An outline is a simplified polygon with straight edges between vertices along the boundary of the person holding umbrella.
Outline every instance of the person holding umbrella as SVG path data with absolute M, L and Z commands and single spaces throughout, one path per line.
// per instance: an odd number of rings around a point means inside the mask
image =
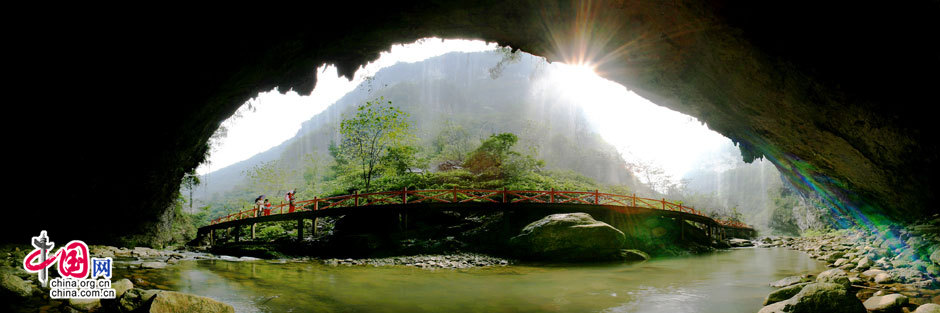
M 255 217 L 257 217 L 258 211 L 263 208 L 265 196 L 263 195 L 261 195 L 255 199 L 255 208 L 254 206 Z

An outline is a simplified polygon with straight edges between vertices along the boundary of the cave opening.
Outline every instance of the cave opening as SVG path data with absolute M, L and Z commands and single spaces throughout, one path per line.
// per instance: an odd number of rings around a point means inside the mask
M 940 67 L 935 40 L 940 9 L 933 0 L 898 5 L 783 2 L 693 1 L 669 2 L 609 1 L 520 1 L 383 3 L 370 6 L 337 3 L 344 27 L 304 15 L 267 24 L 232 20 L 204 28 L 205 16 L 181 18 L 169 25 L 162 19 L 96 19 L 78 14 L 56 20 L 57 32 L 19 33 L 13 75 L 35 102 L 61 104 L 26 106 L 38 110 L 14 118 L 13 147 L 20 147 L 26 162 L 13 164 L 10 178 L 26 189 L 12 194 L 44 198 L 39 204 L 14 205 L 2 239 L 21 245 L 44 229 L 58 242 L 72 239 L 126 246 L 160 246 L 168 242 L 154 230 L 172 230 L 181 180 L 204 160 L 213 134 L 246 101 L 265 91 L 309 93 L 319 80 L 313 70 L 324 64 L 334 64 L 337 74 L 351 78 L 360 66 L 378 58 L 389 46 L 428 37 L 482 39 L 558 62 L 591 66 L 596 73 L 661 106 L 694 117 L 736 144 L 744 161 L 773 166 L 796 191 L 789 196 L 815 195 L 806 201 L 781 201 L 783 205 L 821 208 L 833 218 L 827 225 L 848 230 L 770 244 L 802 250 L 826 263 L 806 263 L 804 254 L 777 254 L 769 250 L 732 250 L 734 255 L 784 265 L 754 268 L 717 255 L 702 263 L 723 265 L 714 286 L 738 280 L 740 272 L 776 274 L 751 276 L 734 291 L 756 299 L 770 291 L 765 282 L 781 278 L 779 268 L 794 273 L 818 272 L 830 263 L 856 275 L 866 264 L 910 288 L 933 288 L 939 271 L 936 237 L 940 224 L 936 216 L 937 141 L 932 137 L 930 106 Z M 637 290 L 578 290 L 596 297 L 576 297 L 558 289 L 539 289 L 547 298 L 515 293 L 551 277 L 531 275 L 502 295 L 479 290 L 503 290 L 482 281 L 465 281 L 463 294 L 486 294 L 507 307 L 519 308 L 514 300 L 530 297 L 560 310 L 628 310 L 637 303 L 670 304 L 672 309 L 685 309 L 682 293 L 661 285 L 643 301 L 617 298 Z M 649 226 L 654 239 L 666 234 L 693 235 L 682 223 L 650 221 L 621 227 Z M 208 296 L 238 304 L 246 297 L 236 286 Z M 354 305 L 354 299 L 378 305 L 368 294 L 337 293 L 340 304 Z M 186 263 L 165 273 L 186 270 L 195 279 L 217 276 Z M 443 275 L 426 292 L 444 291 L 454 276 Z M 610 278 L 587 268 L 565 282 L 577 282 L 578 277 Z M 720 298 L 724 288 L 699 292 L 699 299 Z M 284 310 L 298 306 L 272 298 L 263 301 Z M 483 73 L 506 78 L 515 65 Z M 231 266 L 251 275 L 260 262 Z M 177 282 L 158 275 L 147 279 L 176 288 Z M 906 308 L 923 303 L 925 293 L 919 293 Z M 513 141 L 506 136 L 493 140 L 493 147 Z M 140 257 L 154 252 L 115 250 Z M 8 264 L 18 267 L 17 255 L 11 250 Z M 20 136 L 24 129 L 49 135 Z M 537 158 L 522 158 L 520 164 L 537 164 Z M 526 113 L 551 115 L 556 110 L 538 110 Z M 369 237 L 361 237 L 350 244 L 369 244 Z M 352 281 L 373 281 L 364 277 L 342 276 Z M 309 218 L 297 224 L 299 232 L 311 222 Z M 207 179 L 207 186 L 217 186 L 222 180 Z M 470 260 L 499 265 L 497 259 Z M 759 298 L 746 306 L 757 311 Z M 567 78 L 586 74 L 574 69 Z M 483 298 L 459 304 L 486 303 Z M 111 93 L 92 93 L 105 86 Z M 861 300 L 874 295 L 860 291 Z M 567 181 L 584 182 L 569 174 Z M 479 127 L 498 131 L 492 124 Z
M 208 218 L 213 219 L 248 209 L 256 197 L 265 196 L 280 205 L 284 192 L 294 190 L 303 199 L 341 194 L 356 188 L 338 186 L 335 158 L 329 148 L 344 140 L 338 126 L 361 104 L 382 96 L 409 115 L 411 131 L 417 134 L 417 158 L 425 161 L 415 169 L 433 177 L 465 163 L 465 156 L 454 156 L 454 150 L 466 154 L 490 135 L 509 131 L 520 138 L 516 150 L 548 163 L 535 170 L 572 174 L 593 184 L 575 186 L 582 189 L 606 189 L 648 197 L 673 199 L 703 210 L 712 216 L 745 222 L 766 233 L 795 235 L 807 231 L 823 229 L 832 217 L 818 196 L 799 194 L 768 160 L 761 159 L 745 164 L 736 145 L 694 118 L 653 104 L 617 83 L 602 78 L 588 61 L 579 57 L 580 64 L 550 63 L 545 58 L 479 41 L 426 38 L 407 44 L 393 46 L 375 61 L 359 69 L 351 79 L 337 77 L 334 65 L 323 65 L 318 68 L 318 84 L 309 95 L 271 90 L 249 100 L 217 131 L 209 159 L 195 171 L 202 185 L 181 187 L 186 208 L 211 207 Z M 434 189 L 444 185 L 424 183 L 416 184 L 389 184 L 372 191 L 380 192 L 403 188 Z M 440 140 L 456 131 L 473 139 L 459 142 L 467 147 L 449 147 Z M 572 188 L 571 184 L 546 184 L 530 186 L 540 190 Z M 799 208 L 781 207 L 786 203 Z M 487 186 L 498 189 L 509 186 Z

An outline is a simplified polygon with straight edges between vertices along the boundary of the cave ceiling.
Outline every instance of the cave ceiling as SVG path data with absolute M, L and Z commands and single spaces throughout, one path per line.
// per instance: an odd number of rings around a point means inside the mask
M 39 229 L 55 229 L 91 240 L 105 240 L 158 227 L 183 175 L 203 161 L 209 137 L 241 104 L 259 93 L 273 89 L 309 93 L 316 83 L 316 66 L 333 63 L 347 77 L 393 45 L 428 37 L 478 39 L 505 45 L 560 62 L 591 62 L 601 76 L 619 83 L 659 105 L 693 116 L 741 145 L 745 160 L 766 156 L 794 183 L 831 197 L 837 208 L 855 219 L 876 216 L 899 220 L 919 219 L 935 213 L 937 143 L 932 134 L 940 55 L 936 47 L 940 18 L 937 1 L 867 4 L 854 2 L 766 1 L 625 1 L 424 1 L 370 4 L 338 3 L 306 9 L 277 7 L 243 8 L 239 13 L 158 8 L 115 14 L 67 12 L 44 14 L 13 30 L 10 78 L 17 80 L 14 105 L 27 106 L 27 113 L 11 114 L 9 137 L 23 163 L 12 167 L 27 202 L 37 192 L 57 204 L 15 213 L 32 222 L 4 230 L 21 237 L 34 236 Z M 83 225 L 107 225 L 97 231 Z

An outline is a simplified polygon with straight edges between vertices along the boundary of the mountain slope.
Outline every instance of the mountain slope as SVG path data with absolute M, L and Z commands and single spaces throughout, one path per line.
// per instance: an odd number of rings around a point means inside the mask
M 513 56 L 495 52 L 452 53 L 415 63 L 400 63 L 384 69 L 319 114 L 304 123 L 297 135 L 278 146 L 249 159 L 208 174 L 205 178 L 207 185 L 197 197 L 204 199 L 237 188 L 245 182 L 241 172 L 263 161 L 278 160 L 294 168 L 301 169 L 305 156 L 312 154 L 327 156 L 330 143 L 340 141 L 338 123 L 357 106 L 372 99 L 383 97 L 408 114 L 414 130 L 422 146 L 432 146 L 435 137 L 448 127 L 460 127 L 474 141 L 481 140 L 494 133 L 511 132 L 520 136 L 520 150 L 533 153 L 545 160 L 548 169 L 571 170 L 606 184 L 638 186 L 615 148 L 602 140 L 592 129 L 578 106 L 561 95 L 557 83 L 551 81 L 546 74 L 547 64 L 542 59 L 521 53 Z

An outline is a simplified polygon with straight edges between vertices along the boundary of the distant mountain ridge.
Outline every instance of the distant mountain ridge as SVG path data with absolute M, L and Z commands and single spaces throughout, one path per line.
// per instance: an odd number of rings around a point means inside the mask
M 547 63 L 543 59 L 522 53 L 512 56 L 497 52 L 479 52 L 475 53 L 451 53 L 414 63 L 399 63 L 383 69 L 320 113 L 303 123 L 297 135 L 275 147 L 245 160 L 207 174 L 203 179 L 205 186 L 197 188 L 196 198 L 205 199 L 236 189 L 244 183 L 243 171 L 255 165 L 272 160 L 280 160 L 295 167 L 301 166 L 304 155 L 315 153 L 326 157 L 331 142 L 340 142 L 338 126 L 344 115 L 365 102 L 382 96 L 410 116 L 409 120 L 422 144 L 427 145 L 439 133 L 446 122 L 463 127 L 474 137 L 482 139 L 499 132 L 514 132 L 520 137 L 520 149 L 536 152 L 538 157 L 544 159 L 549 169 L 571 170 L 603 183 L 638 185 L 616 148 L 602 140 L 588 122 L 578 105 L 560 96 L 560 90 L 553 87 L 546 74 Z

